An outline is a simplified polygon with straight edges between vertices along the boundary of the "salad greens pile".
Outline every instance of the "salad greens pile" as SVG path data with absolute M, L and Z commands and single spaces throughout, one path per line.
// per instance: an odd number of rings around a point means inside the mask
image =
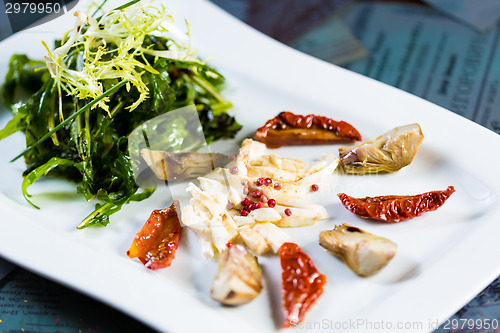
M 27 188 L 41 177 L 49 174 L 77 182 L 79 191 L 88 201 L 96 197 L 100 202 L 78 227 L 82 228 L 95 225 L 104 226 L 109 223 L 109 216 L 119 210 L 123 204 L 148 198 L 154 190 L 140 190 L 134 178 L 127 142 L 127 137 L 134 129 L 150 119 L 187 105 L 194 105 L 198 113 L 207 143 L 234 136 L 241 127 L 227 111 L 232 106 L 219 93 L 225 79 L 222 75 L 199 59 L 189 42 L 180 43 L 169 37 L 168 25 L 174 21 L 163 6 L 141 5 L 133 1 L 96 19 L 81 12 L 77 12 L 75 28 L 64 35 L 52 51 L 44 44 L 48 53 L 44 61 L 33 60 L 24 55 L 14 54 L 10 60 L 8 73 L 1 89 L 2 102 L 10 108 L 14 116 L 0 132 L 0 140 L 20 130 L 26 135 L 26 149 L 23 153 L 27 167 L 22 186 L 24 196 L 30 203 Z M 18 98 L 20 90 L 32 96 L 25 102 Z M 183 147 L 171 146 L 163 149 L 175 152 Z M 173 130 L 183 131 L 177 123 Z

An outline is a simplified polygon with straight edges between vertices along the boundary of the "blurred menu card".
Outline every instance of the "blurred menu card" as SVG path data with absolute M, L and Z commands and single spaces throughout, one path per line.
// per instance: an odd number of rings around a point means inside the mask
M 210 0 L 222 8 L 255 28 L 281 42 L 326 61 L 339 65 L 345 64 L 361 58 L 366 55 L 366 50 L 352 34 L 342 21 L 337 18 L 334 14 L 350 4 L 352 0 L 236 0 Z
M 311 54 L 320 59 L 339 65 L 343 65 L 362 58 L 366 57 L 367 53 L 365 48 L 353 35 L 350 29 L 337 16 L 333 16 L 304 33 L 301 37 L 295 40 L 291 45 L 302 52 Z
M 500 0 L 424 0 L 425 2 L 446 14 L 447 14 L 472 27 L 481 31 L 485 31 L 488 29 L 492 28 L 499 22 L 500 16 Z
M 500 133 L 500 52 L 499 48 L 500 28 L 498 24 L 494 29 L 481 33 L 443 15 L 432 8 L 415 5 L 387 3 L 359 3 L 343 14 L 342 19 L 367 49 L 370 56 L 350 64 L 346 68 L 399 88 L 430 101 L 457 113 Z
M 48 280 L 42 279 L 36 275 L 20 268 L 16 268 L 0 281 L 0 333 L 43 333 L 98 332 L 130 332 L 153 333 L 154 331 L 148 327 L 97 301 Z
M 14 267 L 14 265 L 0 258 L 0 280 L 10 272 Z

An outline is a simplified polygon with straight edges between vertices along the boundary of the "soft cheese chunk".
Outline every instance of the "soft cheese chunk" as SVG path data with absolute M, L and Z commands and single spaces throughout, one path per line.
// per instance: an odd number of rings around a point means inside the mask
M 203 177 L 199 177 L 199 187 L 190 182 L 186 190 L 193 196 L 189 205 L 185 207 L 182 214 L 184 223 L 203 239 L 203 253 L 209 257 L 214 257 L 223 250 L 228 242 L 242 240 L 251 251 L 259 255 L 269 251 L 275 252 L 285 242 L 290 240 L 288 235 L 278 227 L 297 227 L 311 225 L 317 221 L 329 217 L 324 207 L 306 200 L 304 196 L 311 191 L 311 184 L 321 184 L 324 179 L 333 173 L 338 164 L 338 159 L 332 154 L 326 154 L 316 161 L 309 164 L 299 160 L 281 157 L 275 154 L 265 155 L 267 149 L 265 145 L 247 138 L 243 142 L 237 158 L 224 168 L 217 168 Z M 258 179 L 270 179 L 272 183 L 258 184 Z M 269 207 L 267 199 L 274 199 L 277 204 L 273 207 Z M 259 205 L 260 208 L 252 208 L 250 204 Z M 284 210 L 290 210 L 291 214 L 286 214 Z M 257 192 L 266 197 L 261 199 Z M 249 200 L 245 205 L 242 200 Z

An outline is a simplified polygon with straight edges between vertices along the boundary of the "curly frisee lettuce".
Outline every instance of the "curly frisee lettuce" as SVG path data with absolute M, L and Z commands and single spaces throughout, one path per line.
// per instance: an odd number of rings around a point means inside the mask
M 26 150 L 19 155 L 24 156 L 27 167 L 23 184 L 23 193 L 28 201 L 28 187 L 46 174 L 78 182 L 78 190 L 87 200 L 98 199 L 95 210 L 84 219 L 79 228 L 95 225 L 104 226 L 109 223 L 109 216 L 119 210 L 124 203 L 143 200 L 152 194 L 152 190 L 140 190 L 134 178 L 127 139 L 131 131 L 149 120 L 170 111 L 189 105 L 195 105 L 207 143 L 234 136 L 241 126 L 228 111 L 232 105 L 219 94 L 224 82 L 223 76 L 198 58 L 189 40 L 189 24 L 186 41 L 172 38 L 169 29 L 174 20 L 165 7 L 133 2 L 106 13 L 96 19 L 82 12 L 75 13 L 75 26 L 51 49 L 44 43 L 47 53 L 45 63 L 32 60 L 24 55 L 13 55 L 1 93 L 4 104 L 10 108 L 14 116 L 0 132 L 0 140 L 18 131 L 26 134 Z M 163 149 L 174 152 L 183 150 L 183 138 Z M 26 102 L 14 97 L 19 90 L 32 95 Z M 185 132 L 177 122 L 170 132 Z

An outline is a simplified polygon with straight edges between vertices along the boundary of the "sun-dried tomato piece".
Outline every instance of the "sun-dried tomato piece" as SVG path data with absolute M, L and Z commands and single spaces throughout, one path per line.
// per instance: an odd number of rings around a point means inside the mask
M 276 148 L 288 145 L 316 145 L 338 143 L 357 141 L 361 140 L 361 136 L 357 130 L 347 122 L 341 121 L 336 121 L 326 117 L 311 114 L 306 116 L 296 115 L 290 112 L 281 112 L 278 116 L 267 121 L 265 125 L 256 130 L 254 137 L 255 140 L 265 143 L 268 148 Z
M 298 323 L 303 320 L 307 312 L 316 302 L 323 292 L 323 288 L 326 282 L 326 276 L 319 273 L 311 259 L 303 252 L 297 244 L 288 242 L 281 245 L 279 254 L 282 268 L 282 274 L 283 294 L 285 321 L 282 328 L 290 327 L 291 323 Z
M 147 221 L 142 228 L 136 235 L 127 254 L 131 258 L 137 257 L 146 267 L 154 270 L 169 266 L 174 258 L 179 241 L 181 232 L 179 203 L 176 199 L 170 207 L 160 210 L 154 210 Z
M 344 193 L 339 193 L 338 196 L 345 207 L 355 214 L 362 217 L 380 220 L 388 222 L 398 222 L 410 219 L 429 211 L 433 211 L 442 206 L 445 202 L 455 190 L 453 186 L 449 186 L 445 191 L 433 191 L 411 196 L 397 196 L 399 195 L 358 198 L 354 198 Z

